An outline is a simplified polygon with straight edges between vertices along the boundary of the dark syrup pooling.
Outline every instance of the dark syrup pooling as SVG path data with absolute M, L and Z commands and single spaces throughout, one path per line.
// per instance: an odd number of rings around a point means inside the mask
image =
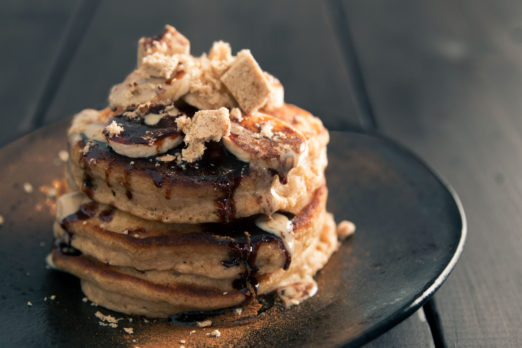
M 90 171 L 86 168 L 84 168 L 85 170 L 84 176 L 82 184 L 82 190 L 91 200 L 93 197 L 93 187 L 94 189 L 93 179 L 91 175 L 90 176 Z
M 160 142 L 165 138 L 179 133 L 176 123 L 176 116 L 164 115 L 156 125 L 146 125 L 144 115 L 151 113 L 158 114 L 162 112 L 164 108 L 163 106 L 152 106 L 142 113 L 136 113 L 136 116 L 130 116 L 127 114 L 135 112 L 132 108 L 123 113 L 112 117 L 108 123 L 116 122 L 117 125 L 123 128 L 123 130 L 120 134 L 113 136 L 106 130 L 103 131 L 105 136 L 112 141 L 124 144 L 148 144 Z
M 220 310 L 206 311 L 196 311 L 180 313 L 172 316 L 169 318 L 170 322 L 183 325 L 187 325 L 192 326 L 196 325 L 196 323 L 225 313 L 225 309 L 218 309 Z
M 104 222 L 108 222 L 112 221 L 114 213 L 114 209 L 110 208 L 104 210 L 99 213 L 98 218 Z
M 277 242 L 280 249 L 284 251 L 285 255 L 285 260 L 284 269 L 287 270 L 291 262 L 291 255 L 285 247 L 283 241 L 279 237 L 260 229 L 255 224 L 256 216 L 246 218 L 238 219 L 226 224 L 203 224 L 203 229 L 213 235 L 217 235 L 221 234 L 225 236 L 232 237 L 227 246 L 229 249 L 229 259 L 221 261 L 224 267 L 233 267 L 243 265 L 245 270 L 238 279 L 234 280 L 232 285 L 237 290 L 239 290 L 249 297 L 256 295 L 258 287 L 256 260 L 259 247 L 264 243 Z

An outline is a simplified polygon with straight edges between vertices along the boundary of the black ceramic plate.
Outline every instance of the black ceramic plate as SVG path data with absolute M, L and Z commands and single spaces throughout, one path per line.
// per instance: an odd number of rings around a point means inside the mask
M 125 319 L 119 322 L 118 328 L 100 327 L 94 313 L 98 310 L 118 316 L 122 316 L 83 302 L 78 280 L 66 274 L 46 269 L 44 259 L 50 248 L 52 219 L 45 203 L 46 196 L 39 189 L 62 175 L 63 166 L 58 159 L 58 152 L 66 147 L 65 134 L 66 123 L 62 122 L 35 132 L 3 148 L 0 152 L 0 213 L 6 221 L 0 229 L 0 261 L 1 283 L 0 346 L 141 346 L 178 346 L 181 339 L 186 341 L 185 346 L 217 345 L 256 346 L 321 346 L 358 345 L 368 341 L 398 323 L 416 310 L 436 291 L 454 266 L 461 251 L 465 237 L 465 219 L 457 197 L 425 164 L 405 149 L 391 141 L 376 135 L 352 132 L 332 132 L 327 177 L 330 194 L 328 206 L 338 220 L 349 219 L 357 224 L 357 233 L 345 243 L 318 275 L 319 291 L 316 296 L 301 305 L 287 310 L 274 306 L 250 323 L 240 326 L 219 328 L 223 336 L 211 339 L 205 335 L 212 329 L 199 329 L 192 336 L 188 333 L 195 328 L 160 321 L 145 323 L 141 318 Z M 26 193 L 23 188 L 25 181 L 32 184 L 34 192 Z M 125 334 L 122 327 L 133 327 L 134 335 Z

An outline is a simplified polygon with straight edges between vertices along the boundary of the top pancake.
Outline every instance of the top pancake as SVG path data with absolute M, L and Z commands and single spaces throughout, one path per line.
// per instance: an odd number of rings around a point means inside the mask
M 166 154 L 178 159 L 182 150 L 181 144 L 162 154 L 143 158 L 131 158 L 118 154 L 104 139 L 101 132 L 105 126 L 121 116 L 122 110 L 113 111 L 109 109 L 100 111 L 88 110 L 76 115 L 69 133 L 70 153 L 68 176 L 70 185 L 81 190 L 94 200 L 102 203 L 109 204 L 143 218 L 157 221 L 181 223 L 224 222 L 257 214 L 270 214 L 276 211 L 298 212 L 309 202 L 314 191 L 324 183 L 324 169 L 326 165 L 326 145 L 328 141 L 328 133 L 317 118 L 296 106 L 286 105 L 264 112 L 275 119 L 302 134 L 306 143 L 306 151 L 281 180 L 276 170 L 241 161 L 220 143 L 209 142 L 202 158 L 192 163 L 164 161 Z M 166 132 L 153 125 L 148 131 L 156 131 L 164 137 Z M 147 133 L 147 127 L 141 124 L 142 129 Z M 174 133 L 171 126 L 170 137 Z

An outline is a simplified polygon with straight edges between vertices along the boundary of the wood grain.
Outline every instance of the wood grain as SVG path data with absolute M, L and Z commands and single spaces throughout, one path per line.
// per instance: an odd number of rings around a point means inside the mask
M 398 2 L 346 0 L 344 4 L 369 94 L 380 128 L 415 150 L 445 176 L 460 195 L 468 215 L 469 229 L 468 240 L 460 263 L 453 274 L 437 295 L 437 301 L 446 340 L 450 346 L 480 347 L 485 346 L 517 347 L 522 345 L 522 267 L 522 241 L 520 237 L 522 180 L 520 175 L 521 169 L 522 125 L 520 92 L 522 85 L 522 3 L 515 1 L 438 1 L 434 2 L 407 0 Z
M 421 308 L 409 318 L 405 320 L 395 327 L 384 334 L 364 346 L 368 348 L 389 347 L 434 347 L 433 340 L 422 309 Z
M 39 95 L 47 82 L 47 74 L 57 53 L 64 29 L 72 12 L 78 1 L 59 0 L 51 2 L 45 2 L 34 0 L 5 0 L 0 2 L 0 46 L 2 50 L 0 61 L 0 103 L 2 107 L 2 127 L 0 127 L 0 146 L 15 139 L 25 132 L 29 131 L 22 121 L 31 117 L 38 99 Z

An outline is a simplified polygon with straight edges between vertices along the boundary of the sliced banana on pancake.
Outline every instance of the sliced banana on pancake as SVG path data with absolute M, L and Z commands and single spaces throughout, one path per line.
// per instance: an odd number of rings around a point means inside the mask
M 124 156 L 134 158 L 140 158 L 149 157 L 164 153 L 177 146 L 182 142 L 183 136 L 178 130 L 176 123 L 177 116 L 172 116 L 173 113 L 165 112 L 166 108 L 159 111 L 149 110 L 145 115 L 141 115 L 135 111 L 128 111 L 116 116 L 112 117 L 104 128 L 103 133 L 110 147 L 117 153 Z
M 111 90 L 109 97 L 109 103 L 111 107 L 119 107 L 126 108 L 149 102 L 155 104 L 161 104 L 165 105 L 177 100 L 189 91 L 190 76 L 183 70 L 178 70 L 168 79 L 162 76 L 151 76 L 143 69 L 138 69 L 133 72 L 121 83 L 114 86 Z
M 297 130 L 285 122 L 268 115 L 260 112 L 249 115 L 246 115 L 239 119 L 235 117 L 232 123 L 230 135 L 223 138 L 225 147 L 240 160 L 249 163 L 255 167 L 273 169 L 279 174 L 281 178 L 285 178 L 289 171 L 298 165 L 301 159 L 307 150 L 307 145 L 306 138 Z

